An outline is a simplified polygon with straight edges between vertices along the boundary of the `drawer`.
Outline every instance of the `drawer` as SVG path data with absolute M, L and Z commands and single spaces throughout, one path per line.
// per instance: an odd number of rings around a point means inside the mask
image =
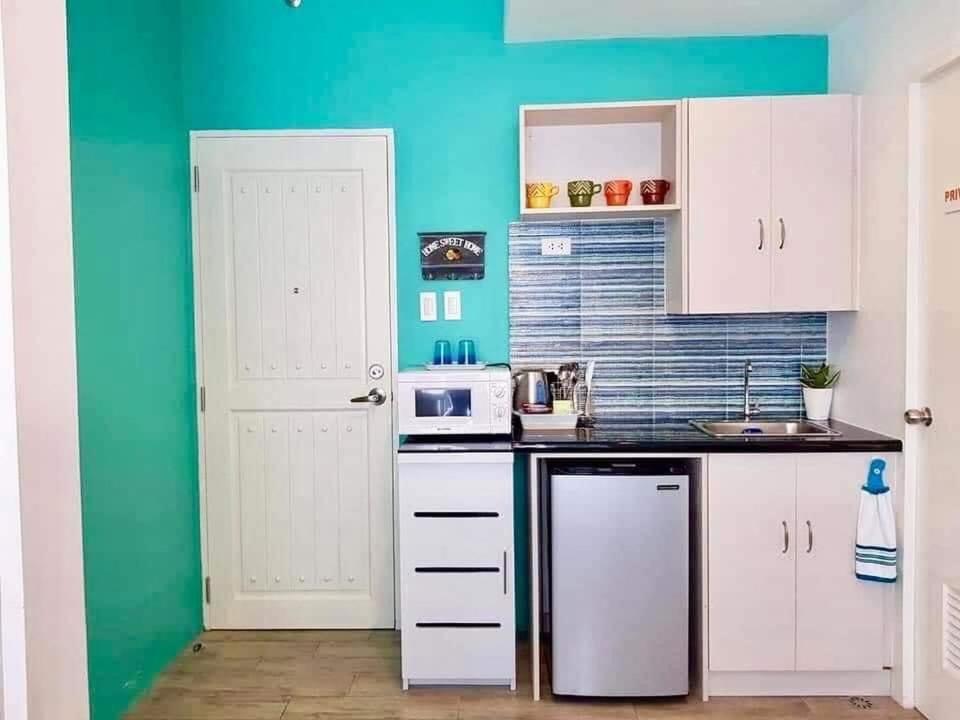
M 514 616 L 513 587 L 513 565 L 508 555 L 505 561 L 502 554 L 498 563 L 491 565 L 478 565 L 467 568 L 441 567 L 422 567 L 405 569 L 401 580 L 402 590 L 403 625 L 405 630 L 414 627 L 416 622 L 499 622 L 512 625 Z
M 512 514 L 493 517 L 421 517 L 409 516 L 400 518 L 399 541 L 402 564 L 439 565 L 498 565 L 502 563 L 502 553 L 513 549 L 513 529 Z
M 516 672 L 515 637 L 512 623 L 508 626 L 416 626 L 403 631 L 401 640 L 402 674 L 405 680 L 414 684 L 448 683 L 452 682 L 512 684 L 515 680 Z
M 513 496 L 513 468 L 511 456 L 506 454 L 508 461 L 504 462 L 504 454 L 478 454 L 416 455 L 400 455 L 399 470 L 399 495 L 401 515 L 411 515 L 415 513 L 437 514 L 484 513 L 512 514 Z

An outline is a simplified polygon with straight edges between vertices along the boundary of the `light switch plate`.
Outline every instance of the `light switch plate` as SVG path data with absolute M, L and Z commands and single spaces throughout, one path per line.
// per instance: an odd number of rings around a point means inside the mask
M 462 315 L 461 300 L 461 295 L 460 291 L 444 291 L 444 320 L 461 320 Z
M 420 320 L 426 322 L 436 321 L 438 317 L 437 297 L 435 292 L 420 292 Z

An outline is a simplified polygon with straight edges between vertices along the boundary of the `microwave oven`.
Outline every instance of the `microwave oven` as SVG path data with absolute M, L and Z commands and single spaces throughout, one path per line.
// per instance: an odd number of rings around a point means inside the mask
M 448 370 L 409 370 L 400 372 L 398 380 L 399 397 L 398 404 L 400 434 L 410 435 L 499 435 L 510 434 L 512 425 L 511 406 L 511 372 L 507 367 L 490 367 L 479 370 L 458 370 L 454 367 Z

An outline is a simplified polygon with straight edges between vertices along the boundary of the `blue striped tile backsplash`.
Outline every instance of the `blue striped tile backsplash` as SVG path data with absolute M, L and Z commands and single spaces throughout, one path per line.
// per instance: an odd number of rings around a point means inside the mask
M 800 362 L 821 362 L 826 356 L 826 316 L 822 313 L 688 316 L 666 315 L 664 305 L 664 225 L 662 219 L 639 219 L 626 221 L 520 222 L 510 225 L 510 352 L 513 365 L 547 365 L 569 360 L 597 360 L 595 400 L 596 414 L 610 421 L 684 422 L 691 418 L 737 417 L 743 414 L 743 366 L 749 358 L 754 362 L 752 388 L 763 415 L 801 415 L 802 397 L 798 381 Z M 542 257 L 541 240 L 552 237 L 571 240 L 571 256 Z

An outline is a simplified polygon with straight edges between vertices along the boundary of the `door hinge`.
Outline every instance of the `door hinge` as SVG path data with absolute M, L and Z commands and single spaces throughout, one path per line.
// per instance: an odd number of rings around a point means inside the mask
M 211 602 L 211 579 L 208 575 L 205 579 L 204 586 L 205 601 L 208 606 Z
M 206 395 L 205 386 L 200 386 L 199 392 L 199 396 L 200 412 L 204 414 L 206 407 Z
M 198 193 L 200 188 L 200 181 L 199 166 L 194 164 L 193 171 L 193 190 Z

